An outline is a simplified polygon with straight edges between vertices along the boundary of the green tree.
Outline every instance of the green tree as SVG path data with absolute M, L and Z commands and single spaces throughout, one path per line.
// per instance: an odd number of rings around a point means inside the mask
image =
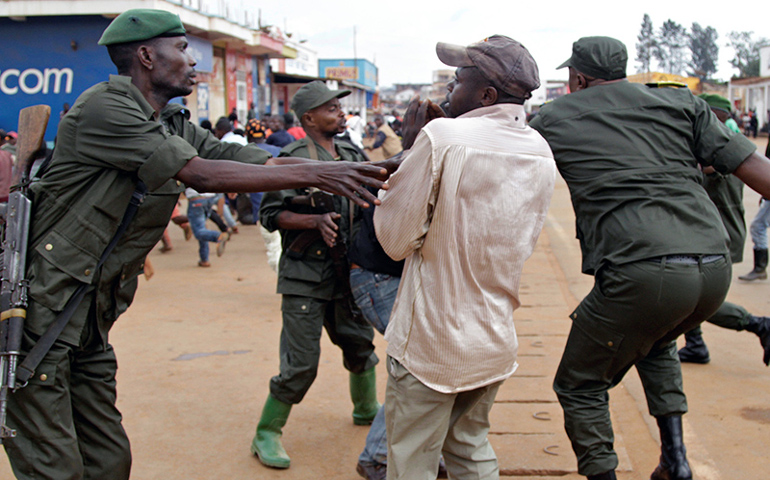
M 668 73 L 681 75 L 685 66 L 685 52 L 687 36 L 686 29 L 681 25 L 669 19 L 661 26 L 653 54 L 658 61 L 661 68 Z
M 650 71 L 651 61 L 654 49 L 656 45 L 656 40 L 652 22 L 648 14 L 644 14 L 639 35 L 637 37 L 638 43 L 636 43 L 636 62 L 640 65 L 636 73 L 644 73 Z
M 688 65 L 691 70 L 690 75 L 695 76 L 703 80 L 711 78 L 716 73 L 717 68 L 719 48 L 716 42 L 718 35 L 716 30 L 711 27 L 702 28 L 698 23 L 694 22 L 692 25 L 688 40 L 691 55 L 691 59 Z
M 759 49 L 764 46 L 770 44 L 770 40 L 766 38 L 760 38 L 754 41 L 753 32 L 737 32 L 733 31 L 728 34 L 728 44 L 734 51 L 734 58 L 728 62 L 739 72 L 738 76 L 739 78 L 759 76 Z

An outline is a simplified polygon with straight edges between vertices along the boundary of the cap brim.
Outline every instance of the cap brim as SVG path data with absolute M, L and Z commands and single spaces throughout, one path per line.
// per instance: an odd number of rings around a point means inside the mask
M 321 97 L 309 107 L 306 111 L 307 112 L 323 105 L 333 99 L 346 97 L 352 93 L 352 91 L 346 90 L 330 90 L 329 92 Z
M 457 67 L 464 67 L 475 66 L 467 52 L 467 48 L 464 46 L 450 44 L 442 42 L 438 42 L 436 46 L 436 52 L 438 57 L 441 62 L 447 65 Z
M 571 63 L 572 58 L 571 57 L 568 59 L 556 68 L 557 69 L 561 69 L 563 68 L 572 66 Z

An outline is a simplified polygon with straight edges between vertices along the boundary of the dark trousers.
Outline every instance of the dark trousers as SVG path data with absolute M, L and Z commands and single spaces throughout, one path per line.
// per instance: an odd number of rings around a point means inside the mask
M 344 299 L 322 300 L 304 296 L 283 295 L 282 301 L 283 323 L 280 344 L 280 373 L 270 380 L 270 391 L 273 396 L 284 403 L 297 404 L 303 399 L 316 377 L 320 355 L 320 342 L 322 331 L 325 328 L 332 343 L 342 348 L 344 368 L 353 373 L 361 373 L 375 366 L 378 362 L 372 341 L 374 336 L 372 327 L 360 317 L 353 317 L 350 307 L 351 303 Z
M 20 480 L 32 479 L 69 480 L 92 479 L 124 480 L 129 478 L 131 463 L 130 444 L 121 423 L 122 417 L 116 406 L 116 358 L 111 345 L 104 349 L 99 344 L 90 349 L 56 343 L 41 364 L 27 386 L 18 390 L 9 396 L 8 413 L 8 424 L 18 432 L 16 437 L 2 440 L 15 476 Z
M 573 324 L 554 382 L 554 389 L 564 410 L 565 427 L 577 457 L 579 474 L 595 475 L 617 468 L 617 457 L 613 449 L 614 440 L 608 405 L 608 390 L 618 384 L 629 369 L 636 365 L 645 388 L 650 413 L 656 416 L 686 413 L 686 399 L 682 388 L 681 369 L 676 353 L 675 338 L 711 316 L 723 302 L 729 287 L 731 272 L 729 260 L 723 258 L 711 263 L 690 265 L 668 263 L 664 260 L 642 261 L 621 265 L 606 265 L 597 272 L 594 287 L 571 316 Z
M 724 302 L 719 308 L 707 321 L 708 322 L 723 328 L 739 331 L 745 330 L 750 314 L 744 307 L 728 302 Z M 702 334 L 700 325 L 693 330 L 693 333 Z

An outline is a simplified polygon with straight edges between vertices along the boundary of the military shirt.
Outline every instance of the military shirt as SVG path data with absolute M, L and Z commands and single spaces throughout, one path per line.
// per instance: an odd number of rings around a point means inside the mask
M 94 289 L 83 301 L 59 338 L 66 343 L 78 345 L 86 321 L 95 322 L 102 341 L 106 343 L 108 330 L 117 318 L 132 302 L 137 286 L 137 276 L 143 271 L 144 259 L 163 234 L 183 186 L 172 178 L 195 156 L 263 164 L 270 156 L 262 150 L 221 143 L 209 132 L 189 122 L 182 106 L 168 106 L 163 115 L 165 125 L 155 118 L 155 111 L 128 77 L 112 75 L 109 81 L 95 85 L 81 95 L 60 123 L 53 158 L 42 178 L 31 186 L 34 208 L 30 236 L 27 269 L 30 303 L 25 328 L 36 336 L 44 332 L 80 284 L 94 285 Z M 98 260 L 117 230 L 139 179 L 146 184 L 148 192 L 135 217 L 100 271 L 95 271 Z
M 583 256 L 582 272 L 593 275 L 603 262 L 621 264 L 664 255 L 727 254 L 728 237 L 716 209 L 701 185 L 701 174 L 696 165 L 713 166 L 719 173 L 728 174 L 757 149 L 749 140 L 728 130 L 716 117 L 704 101 L 692 95 L 689 90 L 668 88 L 656 89 L 624 81 L 593 87 L 566 95 L 544 106 L 530 124 L 545 137 L 551 147 L 559 170 L 568 185 L 576 215 L 576 229 Z
M 278 270 L 277 293 L 306 296 L 326 300 L 341 297 L 344 293 L 343 287 L 345 279 L 337 279 L 333 261 L 326 243 L 320 238 L 305 248 L 301 255 L 288 254 L 289 247 L 295 239 L 308 230 L 281 230 L 282 252 Z M 306 214 L 320 213 L 309 206 L 301 205 L 290 205 L 291 197 L 309 194 L 309 189 L 290 189 L 265 193 L 260 208 L 260 223 L 270 231 L 279 230 L 278 217 L 281 212 L 289 210 L 295 213 Z M 334 195 L 335 211 L 341 215 L 339 221 L 338 240 L 350 245 L 351 233 L 351 212 L 354 218 L 353 224 L 355 229 L 361 210 L 346 198 Z M 308 136 L 284 147 L 279 156 L 290 156 L 304 158 L 311 158 L 307 142 L 314 141 Z M 335 140 L 335 146 L 339 156 L 339 160 L 359 162 L 365 160 L 357 150 L 346 142 Z M 319 161 L 336 161 L 326 149 L 315 143 Z
M 703 185 L 709 197 L 716 207 L 728 234 L 730 257 L 733 264 L 743 261 L 743 252 L 746 235 L 745 214 L 743 203 L 743 181 L 732 175 L 724 175 L 717 173 L 703 174 Z

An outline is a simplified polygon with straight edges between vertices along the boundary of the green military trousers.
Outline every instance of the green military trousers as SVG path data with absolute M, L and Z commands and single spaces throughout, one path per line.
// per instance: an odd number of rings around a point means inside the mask
M 617 468 L 617 457 L 613 449 L 614 440 L 608 405 L 608 390 L 618 384 L 629 369 L 636 365 L 644 386 L 650 413 L 655 416 L 682 414 L 688 409 L 682 386 L 681 368 L 676 352 L 675 338 L 708 318 L 720 307 L 728 291 L 731 274 L 731 264 L 724 256 L 705 264 L 701 258 L 693 264 L 673 263 L 663 258 L 618 265 L 606 264 L 596 272 L 594 288 L 571 315 L 573 323 L 554 382 L 554 389 L 564 410 L 565 427 L 577 457 L 579 474 L 596 475 Z
M 374 334 L 372 326 L 360 316 L 354 316 L 351 311 L 352 302 L 345 299 L 322 300 L 310 297 L 290 295 L 283 295 L 282 302 L 283 326 L 280 339 L 280 373 L 270 380 L 270 392 L 276 399 L 289 404 L 297 404 L 303 399 L 316 377 L 320 355 L 320 342 L 323 329 L 325 328 L 332 343 L 342 348 L 344 368 L 353 373 L 361 373 L 375 366 L 378 362 L 373 343 Z
M 728 302 L 724 302 L 719 308 L 707 321 L 708 322 L 723 328 L 739 331 L 745 330 L 748 320 L 751 315 L 746 309 L 741 306 Z M 693 333 L 702 334 L 700 325 L 693 330 Z
M 116 406 L 116 379 L 117 363 L 112 347 L 103 348 L 101 342 L 89 349 L 70 346 L 56 342 L 27 385 L 9 396 L 8 411 L 8 425 L 17 431 L 17 437 L 4 439 L 3 443 L 15 476 L 21 480 L 33 479 L 64 480 L 96 479 L 127 480 L 130 472 L 131 458 L 129 441 L 121 423 L 122 417 Z M 28 336 L 24 342 L 27 349 L 32 343 Z

